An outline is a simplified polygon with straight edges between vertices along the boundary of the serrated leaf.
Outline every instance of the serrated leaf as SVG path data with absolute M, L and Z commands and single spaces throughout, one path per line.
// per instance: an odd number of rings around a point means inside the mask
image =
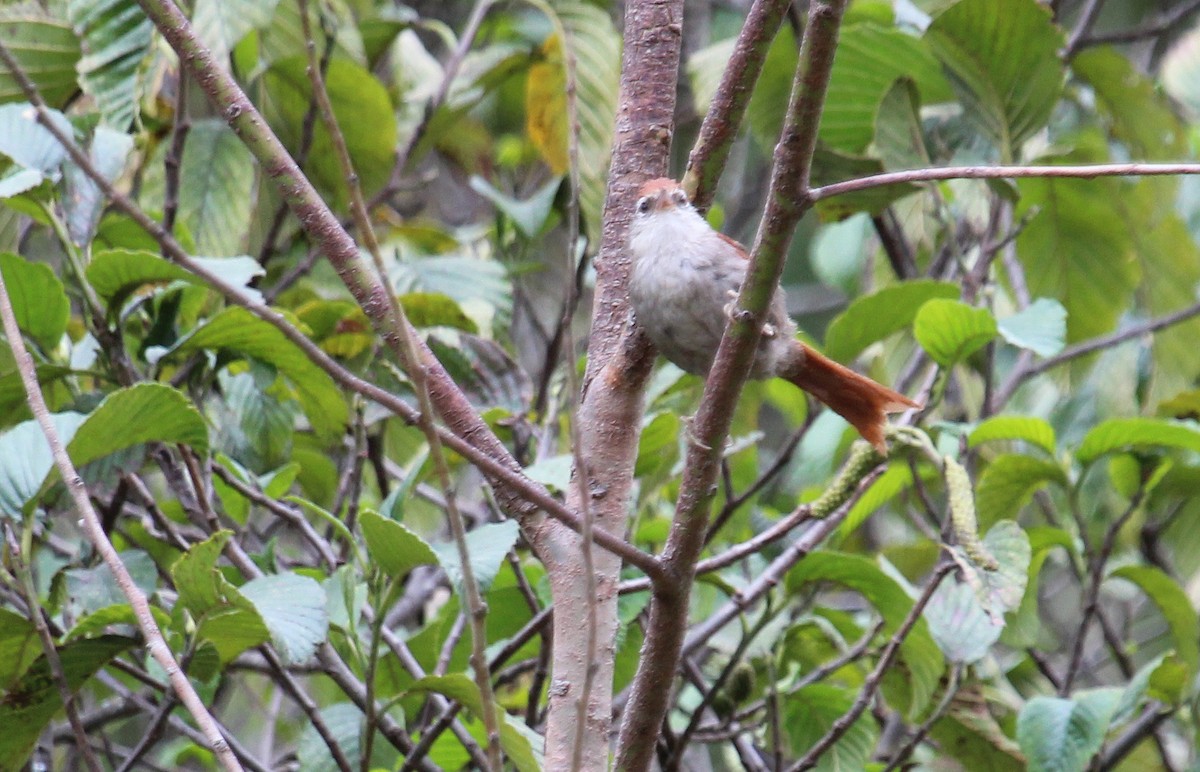
M 1056 446 L 1056 439 L 1053 427 L 1043 419 L 1029 416 L 995 416 L 982 422 L 971 433 L 968 438 L 968 448 L 974 448 L 986 442 L 1002 440 L 1022 440 L 1045 450 L 1053 456 Z
M 10 9 L 0 9 L 0 36 L 21 68 L 35 85 L 44 100 L 53 107 L 62 107 L 66 101 L 77 90 L 75 66 L 80 56 L 79 39 L 68 23 L 45 13 L 38 5 L 24 4 Z M 6 67 L 0 70 L 0 102 L 22 101 L 25 97 L 15 78 Z
M 997 325 L 990 312 L 982 308 L 974 308 L 956 300 L 932 299 L 920 307 L 914 320 L 914 333 L 917 340 L 933 359 L 944 367 L 948 367 L 965 358 L 987 344 L 997 334 Z
M 943 78 L 938 64 L 924 41 L 895 28 L 887 28 L 871 23 L 857 23 L 842 29 L 830 78 L 828 97 L 821 118 L 819 131 L 821 141 L 831 148 L 845 153 L 862 154 L 874 137 L 876 120 L 885 95 L 899 78 L 908 78 L 923 85 L 923 90 L 937 101 L 936 96 L 949 97 L 949 89 Z
M 105 123 L 121 132 L 128 129 L 135 119 L 144 76 L 142 65 L 150 50 L 153 28 L 152 22 L 134 0 L 68 0 L 67 7 L 71 23 L 81 38 L 84 55 L 77 63 L 80 87 L 95 99 Z
M 35 419 L 18 424 L 0 436 L 0 514 L 15 518 L 20 517 L 27 503 L 36 496 L 43 482 L 54 466 L 53 458 L 40 426 Z M 51 419 L 61 440 L 68 443 L 87 416 L 69 412 L 51 415 Z
M 1085 435 L 1076 452 L 1077 459 L 1083 464 L 1087 464 L 1108 453 L 1127 449 L 1155 447 L 1180 449 L 1200 452 L 1200 431 L 1187 423 L 1145 418 L 1117 418 L 1107 420 L 1094 427 Z
M 110 306 L 121 306 L 126 296 L 147 284 L 163 284 L 175 281 L 182 281 L 201 286 L 207 286 L 201 278 L 155 253 L 141 250 L 107 249 L 95 253 L 87 269 L 88 281 L 100 297 L 108 301 Z M 243 288 L 252 280 L 264 274 L 264 269 L 252 257 L 242 256 L 225 258 L 192 258 L 197 262 L 217 274 L 236 287 Z
M 825 684 L 813 684 L 788 695 L 783 705 L 783 724 L 793 756 L 800 757 L 831 729 L 834 722 L 850 709 L 854 701 L 854 692 Z M 879 730 L 875 722 L 868 715 L 861 715 L 849 728 L 843 736 L 819 759 L 815 769 L 826 771 L 865 769 L 878 737 Z
M 1045 125 L 1062 90 L 1065 71 L 1057 51 L 1064 45 L 1062 33 L 1054 24 L 1049 10 L 1033 0 L 962 0 L 939 14 L 926 30 L 925 39 L 936 57 L 941 61 L 952 86 L 963 104 L 967 117 L 987 133 L 1007 161 L 1017 158 L 1021 143 Z
M 856 298 L 848 308 L 832 321 L 826 334 L 825 353 L 832 358 L 841 361 L 852 359 L 869 345 L 905 328 L 914 320 L 919 309 L 928 301 L 936 298 L 955 299 L 961 292 L 955 283 L 926 280 L 916 280 L 883 289 L 875 293 Z
M 969 584 L 947 579 L 941 583 L 923 612 L 933 638 L 947 659 L 953 662 L 969 664 L 982 659 L 998 639 L 1004 628 L 1003 620 L 988 613 L 983 607 L 975 591 Z
M 873 561 L 861 556 L 827 551 L 811 553 L 786 575 L 786 586 L 791 593 L 808 582 L 829 581 L 841 584 L 859 593 L 874 606 L 885 621 L 883 634 L 887 635 L 902 622 L 913 602 L 897 582 L 882 571 Z M 935 689 L 944 667 L 943 659 L 923 620 L 919 620 L 901 646 L 900 655 L 906 667 L 903 685 L 909 689 L 907 704 L 899 706 L 908 716 L 918 714 L 927 704 Z
M 1026 179 L 1018 181 L 1020 196 L 1014 216 L 1023 217 L 1036 213 L 1016 239 L 1017 252 L 1025 269 L 1029 290 L 1033 295 L 1057 299 L 1067 311 L 1067 342 L 1073 342 L 1109 332 L 1125 309 L 1139 281 L 1139 267 L 1133 259 L 1132 241 L 1128 223 L 1119 206 L 1120 199 L 1127 194 L 1123 183 L 1115 180 L 1074 180 Z
M 52 350 L 57 347 L 66 329 L 70 314 L 70 304 L 62 283 L 48 265 L 31 262 L 13 253 L 0 252 L 0 267 L 18 325 L 22 331 L 46 350 Z
M 162 384 L 146 382 L 112 392 L 102 401 L 77 430 L 67 447 L 73 461 L 80 466 L 110 454 L 142 443 L 153 442 L 179 443 L 191 447 L 203 455 L 208 451 L 207 425 L 192 403 L 182 392 Z
M 286 664 L 300 664 L 306 662 L 313 656 L 318 646 L 326 640 L 329 623 L 324 592 L 316 579 L 289 572 L 258 577 L 241 586 L 237 591 L 254 606 L 270 633 L 272 643 Z
M 370 509 L 364 509 L 360 517 L 360 525 L 371 560 L 394 578 L 400 578 L 418 565 L 438 565 L 439 557 L 427 542 L 400 523 L 390 519 Z
M 326 89 L 364 195 L 371 196 L 386 183 L 391 173 L 397 141 L 397 126 L 394 107 L 386 89 L 369 71 L 349 59 L 333 57 L 325 74 Z M 274 110 L 268 112 L 273 127 L 292 149 L 299 145 L 301 128 L 312 101 L 311 83 L 306 72 L 307 60 L 303 57 L 290 57 L 274 63 L 264 77 Z M 328 132 L 319 119 L 315 125 L 305 170 L 312 181 L 340 208 L 348 199 L 347 185 Z
M 0 724 L 6 730 L 0 733 L 0 768 L 14 770 L 23 768 L 42 731 L 63 705 L 60 688 L 44 655 L 42 655 L 25 671 L 17 683 L 0 698 Z M 117 655 L 135 645 L 134 639 L 116 636 L 80 640 L 57 647 L 61 670 L 70 692 L 75 693 L 99 670 Z
M 310 361 L 306 355 L 273 326 L 242 309 L 236 307 L 224 310 L 177 346 L 177 350 L 186 352 L 208 348 L 215 349 L 228 349 L 273 365 L 290 380 L 297 390 L 297 397 L 314 430 L 322 437 L 331 438 L 341 432 L 348 419 L 348 410 L 340 391 L 330 376 Z
M 1066 485 L 1066 476 L 1060 466 L 1050 462 L 1018 454 L 1007 454 L 998 457 L 992 461 L 979 477 L 976 488 L 976 506 L 981 522 L 986 524 L 1016 517 L 1017 513 L 1029 500 L 1037 489 L 1050 481 Z
M 1028 760 L 1030 772 L 1083 772 L 1102 745 L 1111 717 L 1117 706 L 1120 696 L 1120 689 L 1099 689 L 1075 694 L 1075 699 L 1039 696 L 1033 698 L 1026 703 L 1017 719 L 1017 739 Z
M 519 527 L 515 521 L 507 520 L 502 522 L 487 524 L 466 533 L 466 546 L 474 576 L 481 593 L 485 594 L 498 573 L 506 555 L 513 546 L 519 534 Z M 430 545 L 452 583 L 462 598 L 462 566 L 457 546 L 454 542 L 443 542 Z
M 608 171 L 617 104 L 621 59 L 621 38 L 607 9 L 581 0 L 555 0 L 553 7 L 566 33 L 564 42 L 575 59 L 576 104 L 579 133 L 580 210 L 586 230 L 595 239 L 599 234 L 608 178 Z
M 1022 311 L 998 321 L 998 330 L 1002 337 L 1014 346 L 1028 350 L 1045 357 L 1059 353 L 1064 348 L 1067 328 L 1067 310 L 1057 301 L 1045 298 L 1038 298 Z
M 171 566 L 170 573 L 179 595 L 179 600 L 193 615 L 202 615 L 222 603 L 222 592 L 227 583 L 215 568 L 222 551 L 232 533 L 222 529 L 203 541 L 193 545 Z
M 1176 581 L 1156 567 L 1129 565 L 1117 569 L 1109 574 L 1109 578 L 1125 579 L 1137 585 L 1153 602 L 1165 619 L 1176 654 L 1187 667 L 1187 675 L 1183 682 L 1189 684 L 1200 668 L 1200 619 L 1187 594 Z
M 199 254 L 218 256 L 230 256 L 242 253 L 254 209 L 251 205 L 254 182 L 255 162 L 249 151 L 233 131 L 219 119 L 208 119 L 195 122 L 188 133 L 180 167 L 179 218 L 191 231 Z

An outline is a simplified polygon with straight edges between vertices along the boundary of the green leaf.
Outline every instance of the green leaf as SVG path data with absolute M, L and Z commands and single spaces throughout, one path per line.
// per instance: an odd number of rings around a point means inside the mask
M 64 212 L 69 235 L 76 245 L 84 246 L 89 244 L 94 236 L 106 200 L 100 188 L 74 161 L 69 160 L 64 164 L 65 178 L 65 193 L 59 200 Z M 88 156 L 94 169 L 109 183 L 115 182 L 122 174 L 128 157 L 134 146 L 133 136 L 100 125 L 93 133 L 88 148 Z
M 251 204 L 254 188 L 255 162 L 249 151 L 233 131 L 218 118 L 196 121 L 188 133 L 180 167 L 179 219 L 192 233 L 199 254 L 215 256 L 232 256 L 243 252 L 254 208 Z
M 1037 489 L 1049 481 L 1066 486 L 1066 477 L 1061 467 L 1051 462 L 1016 454 L 1007 454 L 998 457 L 992 461 L 979 477 L 976 489 L 976 508 L 981 522 L 985 524 L 1013 518 L 1029 500 Z
M 438 565 L 439 558 L 430 545 L 403 525 L 370 509 L 363 509 L 359 522 L 371 560 L 393 578 L 401 578 L 418 565 Z
M 854 701 L 855 692 L 824 684 L 813 684 L 788 695 L 783 706 L 783 724 L 793 757 L 799 757 L 830 731 L 835 721 L 850 709 Z M 855 721 L 846 732 L 819 760 L 815 768 L 822 771 L 859 770 L 865 769 L 879 735 L 878 726 L 869 715 L 864 714 Z
M 305 354 L 290 341 L 276 328 L 241 308 L 233 307 L 221 312 L 177 346 L 177 350 L 186 352 L 204 349 L 228 349 L 273 365 L 290 380 L 297 390 L 297 397 L 316 433 L 327 439 L 339 435 L 348 420 L 348 411 L 341 393 L 330 376 L 310 361 Z
M 911 471 L 907 465 L 891 464 L 885 471 L 856 502 L 839 528 L 838 533 L 843 536 L 850 534 L 881 506 L 912 486 L 913 480 Z
M 271 633 L 259 613 L 218 570 L 217 563 L 225 544 L 233 533 L 223 529 L 201 543 L 192 546 L 171 568 L 171 575 L 183 606 L 198 620 L 196 635 L 214 645 L 222 663 L 226 663 L 248 648 L 261 644 L 270 639 Z M 324 602 L 324 592 L 319 592 L 322 606 Z
M 1139 70 L 1128 57 L 1112 47 L 1094 47 L 1077 52 L 1070 60 L 1072 76 L 1090 85 L 1094 94 L 1097 113 L 1106 120 L 1106 128 L 1114 138 L 1124 143 L 1134 157 L 1148 161 L 1170 161 L 1187 152 L 1187 129 L 1170 100 L 1159 86 Z M 1166 92 L 1179 99 L 1181 94 L 1173 92 L 1172 56 L 1168 54 L 1163 60 L 1161 73 Z M 1177 40 L 1181 41 L 1193 33 L 1184 32 Z
M 42 652 L 41 643 L 34 625 L 31 621 L 7 609 L 0 608 L 0 694 L 8 692 L 16 680 L 25 670 Z
M 885 621 L 883 634 L 888 635 L 898 627 L 913 605 L 913 601 L 896 581 L 887 575 L 870 559 L 852 554 L 823 551 L 810 554 L 786 575 L 786 586 L 792 593 L 808 582 L 829 581 L 843 585 L 861 594 L 879 613 Z M 927 704 L 935 689 L 944 667 L 943 659 L 923 620 L 919 620 L 901 646 L 900 655 L 906 667 L 903 683 L 910 691 L 907 705 L 901 707 L 909 716 L 918 714 Z
M 853 154 L 862 154 L 874 138 L 876 119 L 885 94 L 898 79 L 907 77 L 922 85 L 921 90 L 931 96 L 949 96 L 949 91 L 937 62 L 924 41 L 894 28 L 886 28 L 870 22 L 849 25 L 840 32 L 825 108 L 821 116 L 819 135 L 824 144 L 837 151 Z
M 1002 440 L 1021 440 L 1043 449 L 1052 456 L 1055 451 L 1056 439 L 1053 427 L 1043 419 L 1029 416 L 995 416 L 980 423 L 970 434 L 968 440 L 968 448 L 974 448 L 986 442 Z
M 1073 180 L 1025 179 L 1018 181 L 1020 197 L 1014 216 L 1019 218 L 1037 212 L 1016 239 L 1017 252 L 1025 269 L 1029 290 L 1033 295 L 1054 298 L 1061 302 L 1067 313 L 1067 342 L 1073 342 L 1110 332 L 1127 306 L 1139 279 L 1139 268 L 1133 257 L 1130 228 L 1118 204 L 1129 186 L 1117 180 Z
M 1065 308 L 1057 301 L 1039 297 L 1027 308 L 998 322 L 998 330 L 1002 337 L 1013 345 L 1028 350 L 1045 357 L 1059 353 L 1065 345 L 1067 313 Z
M 398 261 L 389 273 L 393 286 L 400 295 L 417 291 L 446 295 L 459 304 L 476 304 L 481 301 L 492 307 L 501 319 L 508 319 L 512 311 L 512 287 L 503 264 L 496 260 L 453 255 L 417 258 Z M 462 277 L 471 277 L 471 281 L 464 281 Z
M 1003 621 L 988 613 L 980 602 L 975 591 L 968 583 L 947 579 L 942 582 L 929 602 L 923 613 L 932 637 L 948 660 L 959 663 L 970 664 L 983 658 L 998 639 L 1004 628 Z
M 524 724 L 508 714 L 502 707 L 496 706 L 497 715 L 501 719 L 500 732 L 501 746 L 510 761 L 522 772 L 541 772 L 541 754 L 534 750 L 534 743 L 530 741 L 538 736 L 528 732 Z M 476 716 L 480 716 L 483 703 L 478 687 L 474 681 L 464 674 L 450 674 L 443 676 L 427 676 L 413 683 L 408 689 L 413 692 L 438 692 L 465 706 Z
M 479 332 L 478 325 L 464 313 L 461 307 L 452 299 L 444 294 L 425 292 L 409 292 L 398 298 L 411 324 L 419 329 L 434 327 L 449 327 L 475 334 Z
M 216 569 L 219 558 L 232 533 L 227 530 L 220 530 L 202 542 L 195 544 L 177 560 L 170 570 L 174 585 L 179 593 L 179 600 L 193 615 L 202 615 L 223 603 L 223 591 L 228 584 Z
M 216 377 L 224 400 L 214 400 L 209 404 L 210 418 L 217 427 L 218 437 L 217 444 L 247 467 L 257 472 L 264 472 L 279 466 L 288 460 L 292 447 L 295 419 L 295 405 L 289 401 L 281 402 L 271 391 L 270 386 L 274 380 L 274 372 L 260 379 L 252 372 L 231 373 L 224 369 Z
M 14 7 L 0 8 L 0 36 L 17 62 L 37 88 L 43 99 L 53 107 L 62 107 L 66 101 L 77 90 L 75 66 L 80 56 L 79 40 L 69 24 L 46 13 L 36 4 L 26 3 Z M 24 101 L 24 94 L 8 68 L 0 68 L 0 102 Z
M 519 526 L 513 519 L 500 522 L 487 524 L 466 533 L 466 545 L 473 572 L 481 594 L 485 594 L 499 572 L 505 556 L 512 548 L 519 534 Z M 430 545 L 452 583 L 462 598 L 462 566 L 457 545 L 451 541 Z
M 938 15 L 926 30 L 925 37 L 935 56 L 940 60 L 968 118 L 980 126 L 1000 150 L 1002 159 L 1010 161 L 1017 158 L 1020 144 L 1046 124 L 1062 90 L 1065 71 L 1057 51 L 1064 45 L 1062 34 L 1054 24 L 1049 10 L 1033 0 L 962 0 Z
M 993 339 L 997 332 L 997 325 L 990 312 L 981 308 L 974 308 L 956 300 L 933 299 L 921 306 L 914 320 L 914 334 L 918 341 L 934 360 L 944 367 L 948 367 L 970 355 Z
M 1095 426 L 1085 435 L 1076 452 L 1077 459 L 1085 465 L 1108 453 L 1135 448 L 1172 448 L 1200 452 L 1200 432 L 1187 423 L 1145 418 L 1117 418 L 1107 420 Z
M 1038 696 L 1028 701 L 1022 709 L 1017 721 L 1017 739 L 1027 758 L 1029 772 L 1083 772 L 1102 745 L 1112 715 L 1118 704 L 1122 690 L 1113 688 L 1093 690 L 1077 693 L 1074 699 Z
M 164 442 L 188 445 L 203 455 L 208 451 L 207 425 L 192 403 L 182 392 L 162 384 L 145 382 L 110 393 L 87 418 L 68 444 L 67 449 L 76 465 L 80 466 L 120 450 L 148 442 Z
M 557 491 L 564 492 L 568 490 L 574 462 L 573 456 L 569 454 L 560 454 L 547 457 L 537 461 L 524 469 L 523 473 L 531 479 Z
M 329 733 L 340 747 L 353 769 L 360 769 L 365 718 L 361 710 L 353 703 L 341 702 L 320 708 L 319 713 Z M 296 751 L 300 769 L 310 772 L 340 772 L 340 768 L 331 756 L 327 744 L 312 722 L 308 721 L 298 742 Z M 371 769 L 387 769 L 393 766 L 388 757 L 389 744 L 378 732 L 372 745 Z
M 128 295 L 144 285 L 181 281 L 200 286 L 207 286 L 203 279 L 149 251 L 119 249 L 97 250 L 87 269 L 88 281 L 99 296 L 109 302 L 110 310 L 117 311 Z M 250 256 L 225 258 L 192 258 L 198 263 L 217 274 L 236 287 L 243 288 L 256 278 L 264 275 L 264 269 Z
M 128 129 L 136 117 L 144 76 L 142 65 L 151 48 L 153 25 L 134 0 L 67 0 L 69 19 L 81 37 L 84 55 L 77 64 L 80 87 L 95 99 L 104 123 L 120 131 Z
M 961 291 L 955 283 L 926 280 L 916 280 L 889 287 L 872 294 L 859 297 L 852 302 L 849 307 L 832 321 L 826 334 L 825 349 L 827 355 L 839 361 L 846 361 L 856 356 L 869 345 L 903 329 L 913 322 L 920 308 L 930 299 L 956 299 Z
M 1187 594 L 1176 581 L 1155 567 L 1128 565 L 1117 569 L 1109 574 L 1109 578 L 1125 579 L 1137 585 L 1155 604 L 1166 621 L 1175 653 L 1187 668 L 1187 676 L 1183 681 L 1189 684 L 1200 668 L 1200 619 Z
M 1028 581 L 1032 550 L 1029 538 L 1015 520 L 1001 520 L 990 529 L 982 540 L 982 546 L 986 553 L 995 559 L 996 567 L 984 567 L 971 562 L 958 561 L 964 568 L 965 581 L 975 590 L 983 609 L 1000 625 L 1004 613 L 1018 609 L 1025 594 Z
M 860 212 L 878 215 L 894 202 L 908 195 L 919 191 L 921 187 L 911 183 L 892 183 L 854 192 L 848 192 L 825 198 L 817 202 L 817 212 L 821 222 L 835 222 Z M 886 169 L 881 161 L 871 158 L 848 155 L 819 147 L 814 156 L 812 168 L 813 185 L 822 186 L 883 173 Z
M 607 9 L 582 0 L 555 0 L 552 6 L 565 30 L 564 45 L 575 59 L 576 103 L 579 139 L 580 210 L 586 230 L 595 239 L 600 232 L 602 211 L 605 199 L 619 84 L 621 57 L 621 37 Z
M 43 653 L 26 671 L 17 683 L 0 698 L 0 724 L 6 730 L 0 733 L 0 768 L 14 770 L 23 768 L 42 731 L 63 706 L 60 688 Z M 116 636 L 103 637 L 79 640 L 57 648 L 61 669 L 70 692 L 74 694 L 98 671 L 117 655 L 135 645 L 134 639 Z
M 300 664 L 310 660 L 318 646 L 326 640 L 329 623 L 323 589 L 315 579 L 289 572 L 258 577 L 239 587 L 239 593 L 254 606 L 270 633 L 272 643 L 286 664 Z
M 17 425 L 0 436 L 0 514 L 14 518 L 21 516 L 27 503 L 36 496 L 43 482 L 54 466 L 53 458 L 40 426 L 36 420 L 29 420 Z M 71 412 L 50 415 L 61 440 L 68 443 L 86 417 L 80 414 Z
M 2 252 L 0 256 L 0 267 L 18 325 L 22 331 L 46 350 L 52 350 L 57 347 L 66 329 L 70 314 L 70 304 L 65 292 L 63 285 L 48 265 L 28 261 L 14 253 Z
M 28 103 L 0 105 L 0 153 L 10 158 L 20 166 L 39 173 L 38 182 L 44 179 L 57 179 L 60 167 L 66 156 L 66 151 L 51 133 L 37 122 L 36 113 Z M 73 136 L 73 129 L 64 116 L 56 111 L 51 111 L 52 120 L 58 128 L 69 136 Z
M 192 15 L 192 23 L 196 33 L 209 48 L 218 62 L 224 65 L 231 49 L 250 31 L 268 26 L 279 0 L 196 0 Z
M 555 177 L 524 199 L 518 199 L 503 193 L 482 177 L 474 174 L 469 181 L 470 188 L 493 203 L 499 211 L 509 218 L 525 238 L 532 239 L 538 236 L 546 226 L 551 212 L 555 197 L 562 181 L 561 177 Z
M 78 618 L 101 609 L 124 604 L 128 601 L 107 564 L 102 563 L 92 568 L 73 568 L 64 572 L 66 596 L 64 602 L 69 609 L 72 617 Z M 127 550 L 119 553 L 120 559 L 137 587 L 149 597 L 157 590 L 157 567 L 149 554 L 140 550 Z
M 887 170 L 902 170 L 919 168 L 932 165 L 926 142 L 920 114 L 920 100 L 914 82 L 908 78 L 902 78 L 894 83 L 884 96 L 879 109 L 875 124 L 875 149 Z
M 440 335 L 428 338 L 429 346 L 450 375 L 477 408 L 485 409 L 495 407 L 503 408 L 514 414 L 527 412 L 532 400 L 532 385 L 527 374 L 503 348 L 494 341 L 461 332 L 456 337 L 455 345 L 445 342 Z
M 391 173 L 397 141 L 397 126 L 395 112 L 386 88 L 366 69 L 350 60 L 334 56 L 325 74 L 326 89 L 356 173 L 360 179 L 364 195 L 369 197 L 383 187 Z M 312 101 L 311 83 L 306 72 L 306 57 L 290 57 L 274 63 L 266 73 L 265 81 L 271 102 L 267 114 L 273 127 L 293 151 L 299 144 L 301 130 Z M 347 185 L 329 135 L 322 120 L 316 120 L 305 170 L 311 180 L 341 208 L 348 199 Z
M 1026 648 L 1036 645 L 1042 630 L 1042 622 L 1038 613 L 1038 585 L 1041 568 L 1052 550 L 1060 547 L 1065 549 L 1069 555 L 1073 552 L 1074 543 L 1070 535 L 1060 529 L 1043 526 L 1029 529 L 1027 533 L 1032 553 L 1027 574 L 1026 590 L 1016 611 L 1010 615 L 1002 640 L 1005 644 L 1015 648 Z

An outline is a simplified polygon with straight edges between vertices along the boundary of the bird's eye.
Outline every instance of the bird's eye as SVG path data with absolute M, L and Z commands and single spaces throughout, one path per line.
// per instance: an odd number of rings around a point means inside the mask
M 651 204 L 651 200 L 649 196 L 643 196 L 637 203 L 637 212 L 641 214 L 645 214 L 649 212 Z
M 672 196 L 677 205 L 684 206 L 688 205 L 688 199 L 686 194 L 683 190 L 677 189 L 673 191 Z

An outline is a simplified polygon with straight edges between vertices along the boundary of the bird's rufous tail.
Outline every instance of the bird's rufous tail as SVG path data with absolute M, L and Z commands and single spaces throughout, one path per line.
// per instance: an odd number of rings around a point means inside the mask
M 854 371 L 828 358 L 797 340 L 797 345 L 801 347 L 804 353 L 785 365 L 779 375 L 815 397 L 853 425 L 862 436 L 883 454 L 887 453 L 884 434 L 887 423 L 886 414 L 913 408 L 921 408 L 921 404 Z

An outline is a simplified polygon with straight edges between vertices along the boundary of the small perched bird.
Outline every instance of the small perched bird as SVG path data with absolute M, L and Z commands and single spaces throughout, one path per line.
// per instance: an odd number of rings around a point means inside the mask
M 679 183 L 664 178 L 651 180 L 641 186 L 631 229 L 630 248 L 634 261 L 629 289 L 633 312 L 651 340 L 668 360 L 690 373 L 703 376 L 709 371 L 749 264 L 747 252 L 740 244 L 713 229 L 691 205 Z M 780 377 L 809 393 L 850 422 L 865 439 L 886 455 L 884 436 L 887 413 L 922 407 L 919 403 L 841 365 L 794 338 L 796 327 L 787 314 L 783 290 L 776 288 L 750 375 L 754 379 Z

